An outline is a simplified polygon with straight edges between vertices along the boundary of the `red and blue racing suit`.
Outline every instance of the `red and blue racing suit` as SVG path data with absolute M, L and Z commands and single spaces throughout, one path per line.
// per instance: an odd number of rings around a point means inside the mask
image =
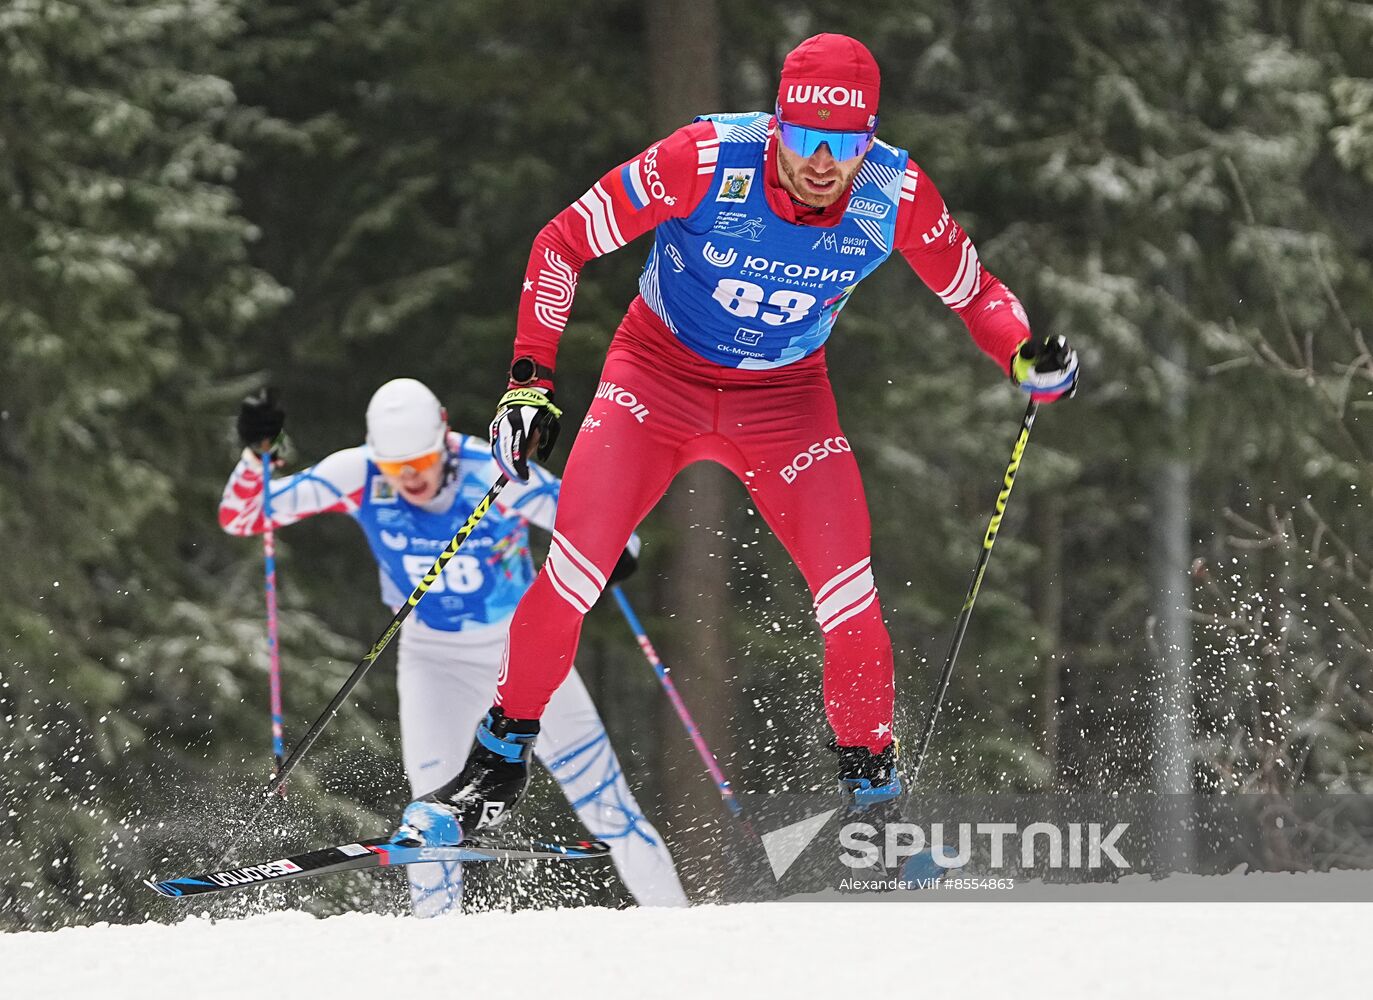
M 522 288 L 515 352 L 551 369 L 584 264 L 653 229 L 657 233 L 636 296 L 612 341 L 597 392 L 568 458 L 549 559 L 514 614 L 497 701 L 512 718 L 536 718 L 572 665 L 583 616 L 595 601 L 630 533 L 659 500 L 678 471 L 694 461 L 713 460 L 736 474 L 805 577 L 825 642 L 824 703 L 838 743 L 879 751 L 892 741 L 893 657 L 870 566 L 870 521 L 857 464 L 839 423 L 823 346 L 855 286 L 895 249 L 964 322 L 978 346 L 1006 371 L 1016 346 L 1029 335 L 1024 311 L 1010 291 L 981 265 L 972 242 L 949 214 L 938 191 L 904 151 L 877 141 L 837 204 L 821 210 L 795 203 L 779 182 L 774 121 L 763 113 L 700 118 L 613 170 L 539 232 Z

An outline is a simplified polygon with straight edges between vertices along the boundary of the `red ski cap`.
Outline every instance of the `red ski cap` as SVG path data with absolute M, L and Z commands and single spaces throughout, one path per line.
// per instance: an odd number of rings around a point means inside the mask
M 862 43 L 846 35 L 820 34 L 805 40 L 787 55 L 783 64 L 778 95 L 781 118 L 791 124 L 836 131 L 868 131 L 875 127 L 880 87 L 880 72 L 874 57 Z

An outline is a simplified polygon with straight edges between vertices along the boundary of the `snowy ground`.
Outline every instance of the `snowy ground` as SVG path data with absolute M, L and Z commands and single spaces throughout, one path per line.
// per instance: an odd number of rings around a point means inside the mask
M 0 997 L 88 1000 L 238 998 L 499 998 L 822 997 L 876 996 L 1225 998 L 1366 996 L 1373 965 L 1368 948 L 1371 908 L 1361 903 L 1213 903 L 1109 902 L 1108 887 L 1098 887 L 1076 902 L 968 902 L 927 892 L 928 902 L 765 903 L 672 910 L 573 909 L 457 916 L 428 921 L 358 914 L 321 919 L 290 912 L 222 922 L 191 918 L 175 925 L 102 926 L 0 936 Z

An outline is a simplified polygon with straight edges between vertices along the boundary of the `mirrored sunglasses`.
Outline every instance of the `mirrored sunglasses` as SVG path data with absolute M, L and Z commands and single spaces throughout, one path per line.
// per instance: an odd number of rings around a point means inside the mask
M 866 153 L 870 141 L 875 133 L 875 129 L 857 132 L 831 131 L 790 124 L 782 120 L 779 115 L 777 119 L 780 139 L 791 152 L 808 159 L 823 145 L 827 145 L 833 158 L 841 162 Z

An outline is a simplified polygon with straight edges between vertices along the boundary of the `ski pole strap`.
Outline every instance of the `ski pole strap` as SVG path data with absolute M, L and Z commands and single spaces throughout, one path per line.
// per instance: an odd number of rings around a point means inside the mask
M 1032 399 L 1027 406 L 1012 451 L 983 541 L 976 568 L 958 619 L 928 718 L 916 754 L 909 781 L 914 786 L 930 743 L 943 700 L 948 689 L 956 661 L 989 561 L 1039 407 L 1039 403 Z

